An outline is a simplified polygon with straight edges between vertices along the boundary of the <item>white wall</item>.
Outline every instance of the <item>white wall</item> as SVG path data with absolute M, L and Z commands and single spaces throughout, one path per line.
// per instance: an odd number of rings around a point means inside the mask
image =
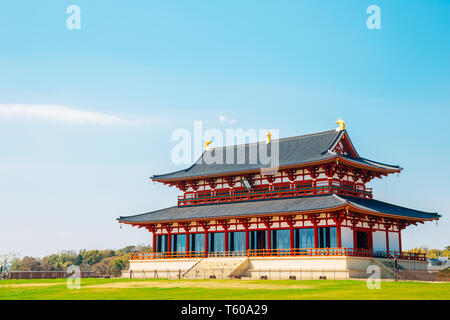
M 396 232 L 389 232 L 389 250 L 392 251 L 399 251 L 399 240 L 398 233 Z
M 274 269 L 276 270 L 283 269 L 287 270 L 292 269 L 315 269 L 332 268 L 345 269 L 347 265 L 347 257 L 343 256 L 339 256 L 335 257 L 275 257 L 257 258 L 251 257 L 248 259 L 249 263 L 249 269 Z
M 385 231 L 376 231 L 372 233 L 373 241 L 373 250 L 376 251 L 386 251 L 386 235 Z
M 146 260 L 130 260 L 130 270 L 188 270 L 195 264 L 200 260 L 197 258 L 193 259 L 160 259 L 150 260 L 152 259 Z
M 341 227 L 341 246 L 345 248 L 352 248 L 354 247 L 353 240 L 353 231 L 348 227 Z

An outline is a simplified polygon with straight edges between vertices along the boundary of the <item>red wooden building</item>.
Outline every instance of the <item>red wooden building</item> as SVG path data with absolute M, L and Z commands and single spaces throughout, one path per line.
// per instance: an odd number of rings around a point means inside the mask
M 147 229 L 153 234 L 153 254 L 134 254 L 131 260 L 164 259 L 179 259 L 226 256 L 265 257 L 350 256 L 390 258 L 396 257 L 405 260 L 425 260 L 424 256 L 402 253 L 402 232 L 405 228 L 440 218 L 438 214 L 415 210 L 376 200 L 367 184 L 373 179 L 401 172 L 402 168 L 366 159 L 360 156 L 353 145 L 346 130 L 341 129 L 257 143 L 208 149 L 190 168 L 170 173 L 152 176 L 152 180 L 176 187 L 181 191 L 176 206 L 142 214 L 117 218 L 119 222 Z M 259 149 L 278 143 L 279 158 L 277 170 L 267 170 L 269 166 L 263 165 L 259 158 Z M 233 151 L 235 161 L 238 150 L 245 150 L 245 161 L 229 163 L 225 158 Z M 204 157 L 216 155 L 224 158 L 222 163 L 205 163 Z M 252 152 L 258 155 L 256 161 L 250 161 Z

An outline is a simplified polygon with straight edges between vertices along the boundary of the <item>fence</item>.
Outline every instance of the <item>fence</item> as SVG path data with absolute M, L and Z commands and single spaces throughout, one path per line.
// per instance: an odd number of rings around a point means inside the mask
M 171 280 L 180 279 L 232 279 L 259 280 L 337 280 L 360 279 L 366 279 L 372 276 L 372 273 L 364 269 L 352 269 L 354 270 L 331 268 L 327 269 L 324 268 L 320 269 L 249 269 L 244 276 L 232 277 L 227 277 L 233 269 L 216 269 L 200 270 L 188 276 L 184 274 L 186 270 L 136 270 L 124 271 L 122 277 L 133 279 L 167 279 Z M 424 281 L 450 281 L 450 275 L 438 271 L 416 270 L 399 270 L 396 272 L 388 273 L 382 272 L 381 279 Z
M 6 279 L 48 279 L 67 278 L 73 274 L 65 271 L 11 271 L 6 275 Z M 90 271 L 81 271 L 79 275 L 80 278 L 97 278 L 101 276 L 98 273 Z
M 182 252 L 167 252 L 145 253 L 131 253 L 130 258 L 132 260 L 137 260 L 160 259 L 181 259 L 204 258 L 206 255 L 205 251 L 186 251 Z M 209 257 L 243 257 L 247 255 L 246 251 L 221 251 L 219 252 L 208 252 L 207 255 Z
M 376 251 L 369 249 L 347 248 L 291 248 L 289 249 L 250 249 L 247 251 L 231 251 L 215 252 L 195 251 L 173 252 L 139 253 L 131 253 L 131 260 L 165 259 L 195 258 L 212 257 L 242 257 L 244 256 L 253 257 L 308 256 L 346 256 L 369 257 L 387 258 L 390 259 L 396 258 L 404 260 L 426 261 L 426 255 L 422 253 L 412 253 L 396 251 Z
M 182 195 L 178 197 L 178 205 L 183 206 L 224 202 L 233 202 L 263 199 L 304 196 L 313 195 L 330 194 L 334 192 L 343 195 L 372 199 L 373 195 L 372 188 L 366 188 L 364 185 L 356 184 L 346 186 L 341 184 L 342 182 L 335 179 L 331 181 L 328 179 L 317 179 L 314 186 L 309 183 L 297 183 L 295 187 L 291 188 L 290 186 L 285 184 L 275 185 L 274 190 L 262 189 L 257 189 L 247 190 L 243 188 L 225 189 L 225 192 L 220 194 L 216 191 L 186 192 Z

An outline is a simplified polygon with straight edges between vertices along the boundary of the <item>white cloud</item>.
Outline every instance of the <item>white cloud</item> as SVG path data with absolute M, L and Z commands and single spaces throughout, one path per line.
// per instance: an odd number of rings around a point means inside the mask
M 28 118 L 57 121 L 78 124 L 88 124 L 115 125 L 121 125 L 132 124 L 132 122 L 119 117 L 102 113 L 81 110 L 65 106 L 57 105 L 37 105 L 11 104 L 0 104 L 0 118 Z
M 233 124 L 237 122 L 237 120 L 233 119 L 229 119 L 226 117 L 222 115 L 220 116 L 219 117 L 219 121 L 220 123 L 224 123 L 229 122 L 227 123 Z

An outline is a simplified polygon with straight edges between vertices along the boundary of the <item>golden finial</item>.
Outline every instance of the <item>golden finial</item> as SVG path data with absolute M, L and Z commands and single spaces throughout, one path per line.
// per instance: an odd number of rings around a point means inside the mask
M 336 122 L 336 124 L 340 125 L 338 126 L 340 127 L 336 128 L 336 131 L 341 131 L 345 130 L 345 121 L 339 118 Z
M 209 148 L 208 149 L 209 145 L 213 142 L 210 140 L 209 140 L 205 142 L 204 147 L 205 150 L 208 150 Z
M 271 133 L 269 129 L 267 133 L 266 144 L 269 144 L 271 141 Z

